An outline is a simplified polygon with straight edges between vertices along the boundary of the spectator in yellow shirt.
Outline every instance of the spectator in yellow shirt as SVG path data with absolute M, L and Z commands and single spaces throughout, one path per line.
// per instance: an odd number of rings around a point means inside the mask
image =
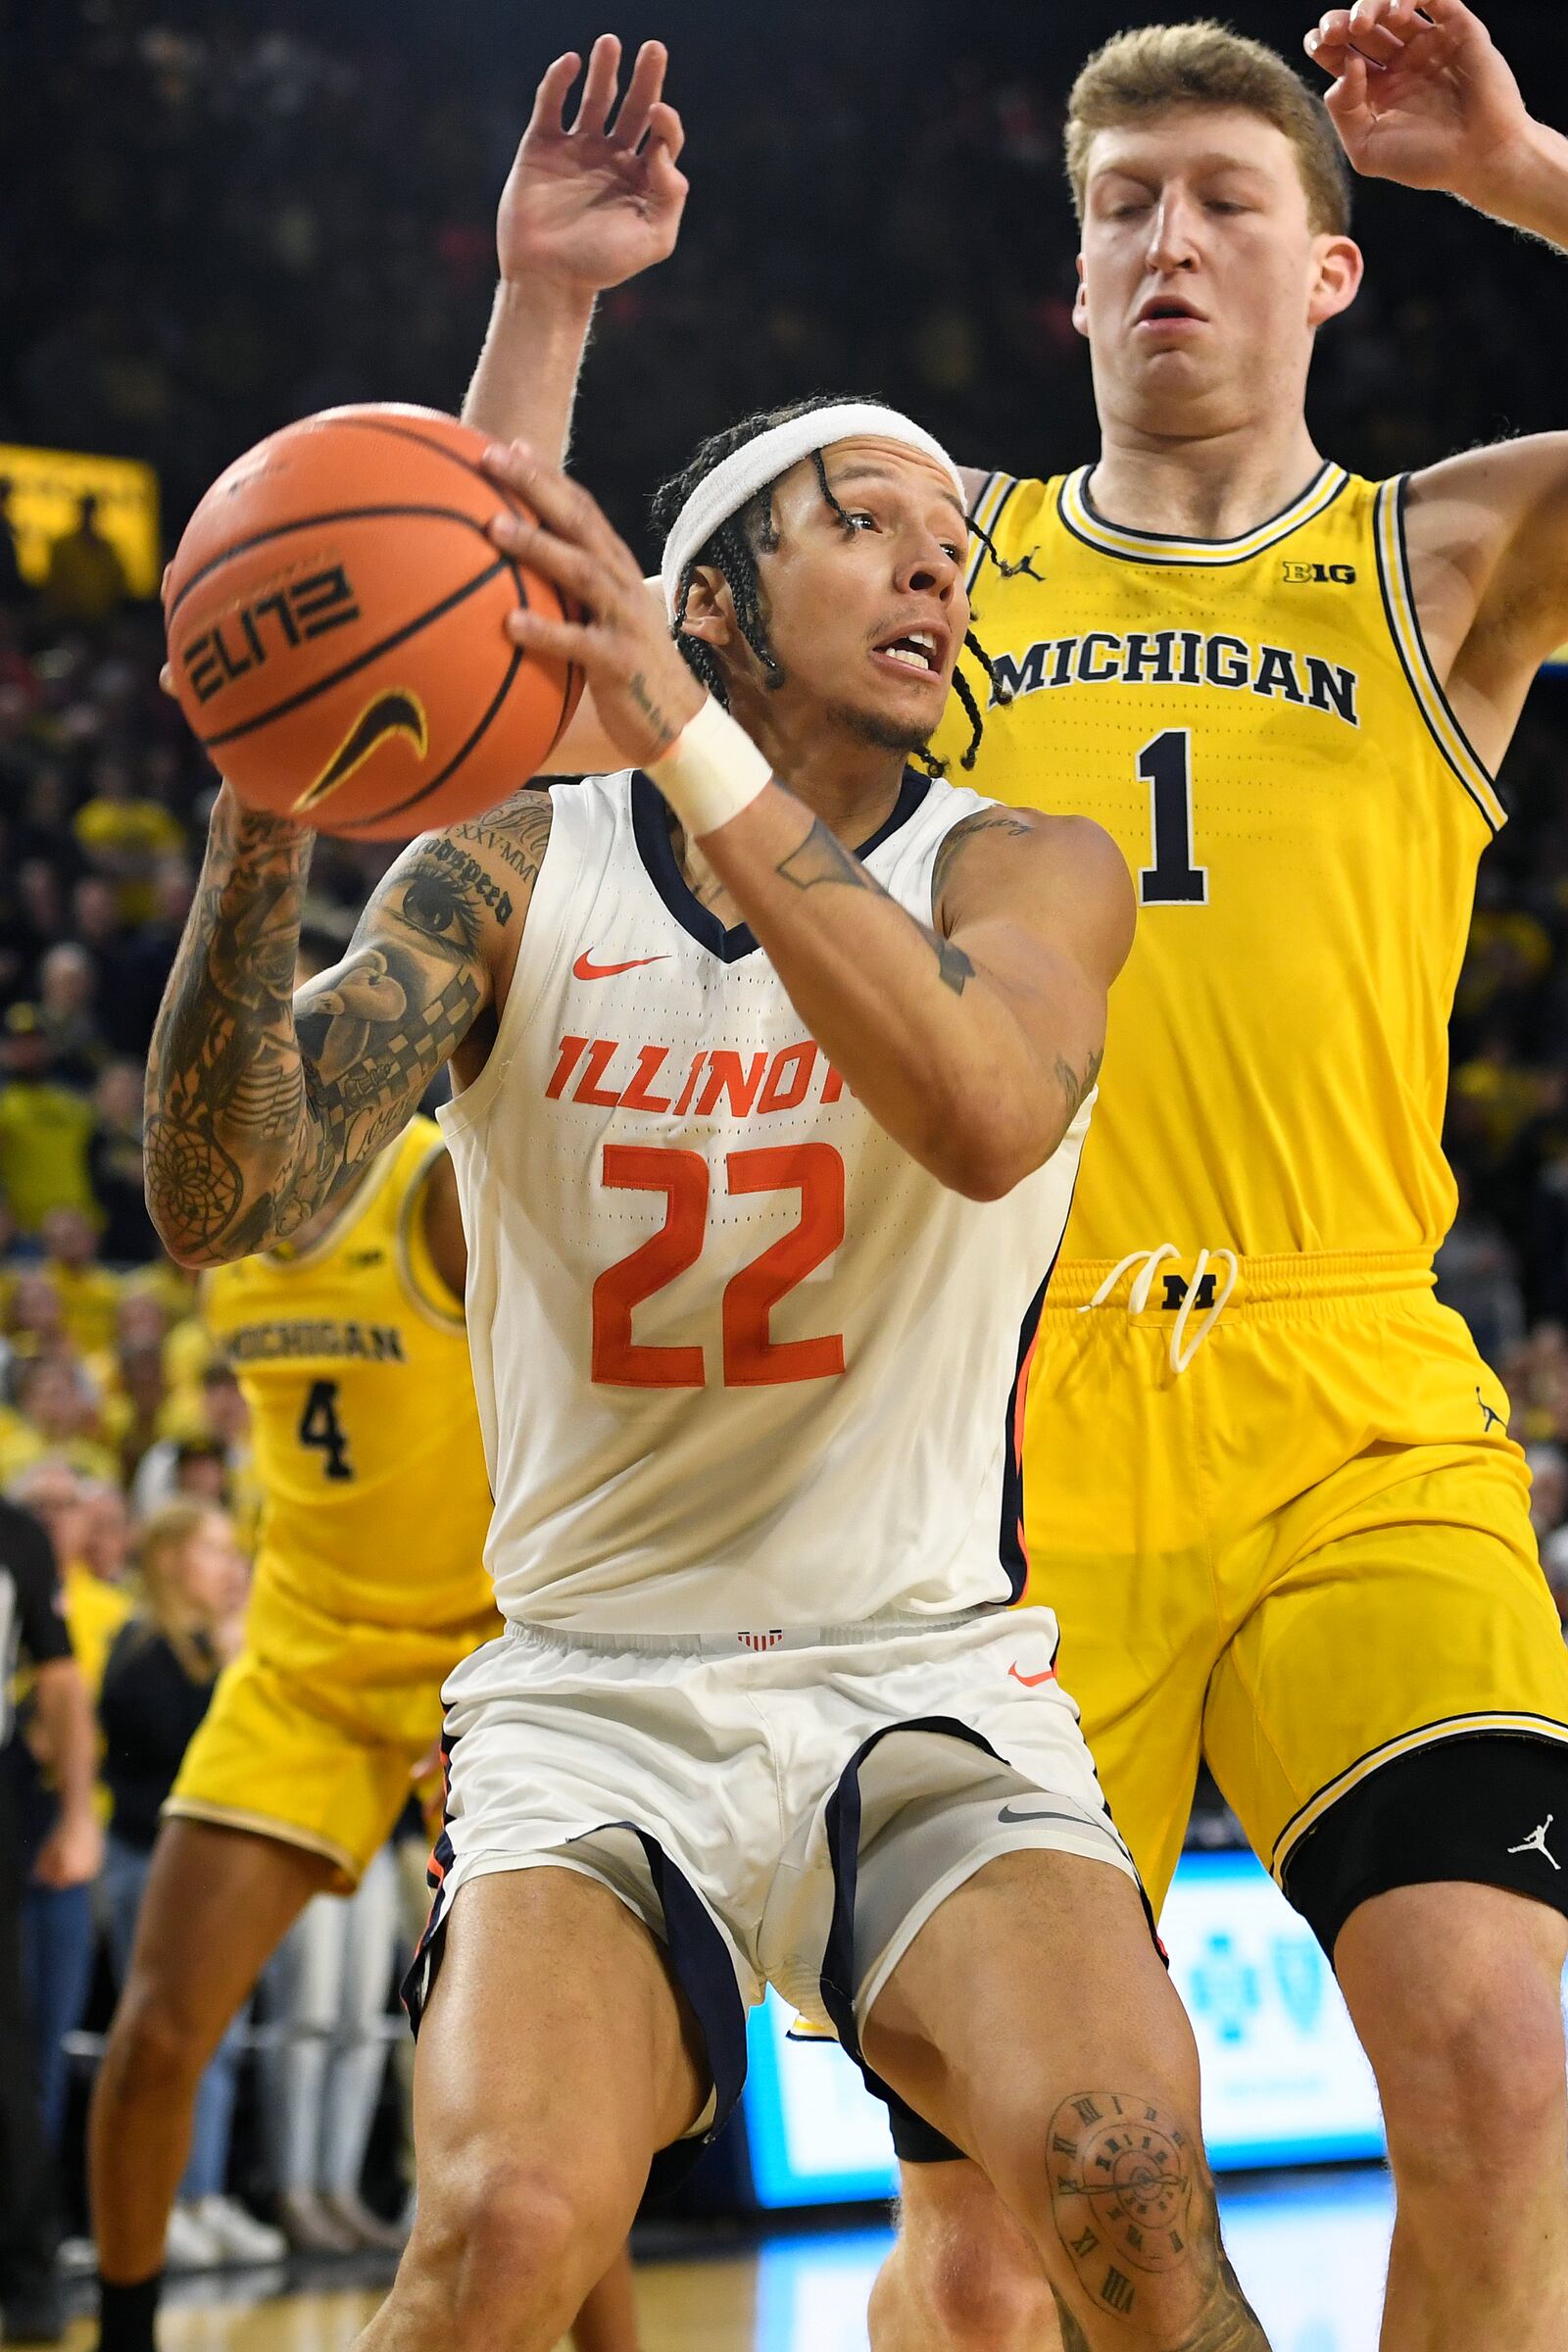
M 98 499 L 89 493 L 80 497 L 76 525 L 55 541 L 51 547 L 43 587 L 44 605 L 51 615 L 67 622 L 99 623 L 108 618 L 128 596 L 128 584 L 121 557 L 97 525 Z
M 96 1261 L 97 1236 L 94 1220 L 75 1207 L 62 1206 L 49 1210 L 42 1223 L 41 1235 L 46 1252 L 45 1270 L 59 1297 L 67 1332 L 74 1351 L 88 1358 L 111 1348 L 116 1336 L 122 1290 L 120 1278 Z
M 95 1703 L 109 1650 L 117 1633 L 132 1611 L 133 1601 L 128 1590 L 100 1576 L 92 1563 L 91 1520 L 106 1489 L 85 1476 L 69 1459 L 57 1454 L 42 1458 L 9 1484 L 10 1496 L 33 1512 L 49 1531 L 60 1566 L 65 1614 L 74 1651 Z M 99 1545 L 98 1557 L 116 1557 L 112 1544 L 106 1554 Z M 122 1571 L 125 1556 L 122 1547 L 118 1556 Z
M 73 826 L 76 841 L 93 871 L 115 885 L 122 921 L 138 925 L 151 920 L 157 908 L 156 877 L 160 863 L 185 848 L 185 830 L 162 802 L 137 792 L 134 772 L 119 755 L 105 754 L 93 764 L 91 796 L 77 811 Z
M 71 1358 L 51 1354 L 23 1363 L 15 1375 L 16 1408 L 0 1414 L 0 1485 L 9 1485 L 45 1457 L 61 1460 L 81 1476 L 113 1483 L 119 1473 L 115 1455 L 96 1436 L 97 1402 L 82 1368 Z
M 90 1215 L 93 1207 L 86 1151 L 96 1118 L 90 1102 L 53 1079 L 51 1051 L 35 1006 L 19 1003 L 7 1010 L 0 1055 L 0 1183 L 21 1235 L 36 1236 L 49 1209 L 69 1205 Z
M 4 1319 L 7 1344 L 11 1357 L 20 1363 L 45 1354 L 69 1354 L 71 1345 L 59 1293 L 49 1275 L 33 1264 L 15 1265 L 6 1271 Z

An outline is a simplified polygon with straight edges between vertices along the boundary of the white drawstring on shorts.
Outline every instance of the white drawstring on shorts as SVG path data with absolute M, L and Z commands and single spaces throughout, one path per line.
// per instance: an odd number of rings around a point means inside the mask
M 1175 1315 L 1169 1343 L 1170 1361 L 1177 1376 L 1185 1372 L 1220 1317 L 1239 1278 L 1238 1259 L 1230 1249 L 1200 1249 L 1193 1272 Z M 1152 1250 L 1130 1251 L 1119 1260 L 1079 1313 L 1086 1313 L 1106 1303 L 1127 1271 L 1141 1266 L 1127 1296 L 1130 1315 L 1146 1311 L 1152 1286 L 1162 1264 L 1170 1258 L 1180 1262 L 1183 1253 L 1168 1242 Z M 1211 1262 L 1225 1261 L 1227 1270 L 1223 1289 L 1217 1293 L 1189 1340 L 1188 1326 Z

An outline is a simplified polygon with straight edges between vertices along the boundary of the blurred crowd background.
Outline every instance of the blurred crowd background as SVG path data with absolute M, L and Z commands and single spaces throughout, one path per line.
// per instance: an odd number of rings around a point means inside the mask
M 171 5 L 155 0 L 62 0 L 0 14 L 0 73 L 27 101 L 8 107 L 7 172 L 38 232 L 0 241 L 0 442 L 136 457 L 159 469 L 166 552 L 211 476 L 267 430 L 333 401 L 390 397 L 459 407 L 492 294 L 494 206 L 543 64 L 600 29 L 601 15 L 548 1 L 465 8 Z M 52 1536 L 81 1669 L 135 1749 L 113 1691 L 127 1622 L 165 1644 L 197 1696 L 234 1638 L 258 1502 L 239 1389 L 205 1338 L 193 1286 L 159 1250 L 141 1200 L 141 1082 L 150 1028 L 192 895 L 214 780 L 157 684 L 162 638 L 157 607 L 136 601 L 89 505 L 31 585 L 18 571 L 0 487 L 0 1490 L 34 1512 Z M 677 258 L 605 301 L 589 365 L 574 463 L 647 560 L 646 496 L 701 434 L 754 406 L 832 386 L 882 391 L 941 431 L 961 460 L 1046 474 L 1094 454 L 1087 359 L 1070 325 L 1075 235 L 1058 158 L 1061 100 L 1078 61 L 1130 12 L 1084 0 L 1073 11 L 795 4 L 739 27 L 733 10 L 691 0 L 658 20 L 609 25 L 668 38 L 693 192 Z M 1531 1462 L 1547 1573 L 1568 1602 L 1568 681 L 1544 672 L 1500 781 L 1514 818 L 1486 860 L 1455 1015 L 1448 1139 L 1462 1195 L 1440 1284 L 1504 1376 Z M 1369 288 L 1323 341 L 1310 413 L 1322 447 L 1356 469 L 1381 474 L 1565 416 L 1561 264 L 1443 200 L 1374 189 L 1360 198 Z M 80 2128 L 68 2037 L 103 2021 L 172 1747 L 111 1775 L 109 1864 L 98 1891 L 37 1889 L 32 1956 L 53 2135 Z M 364 2047 L 391 1986 L 397 1903 L 382 1898 L 358 1959 L 320 1963 L 350 2022 L 343 2048 Z M 1491 18 L 1527 89 L 1552 106 L 1555 8 L 1496 0 Z M 345 940 L 381 857 L 324 842 L 313 870 L 313 915 Z M 248 2180 L 358 2193 L 360 2147 L 265 2160 L 262 2134 L 250 2145 Z M 33 1754 L 24 1687 L 14 1765 L 35 1847 L 49 1835 L 49 1759 Z M 1291 49 L 1309 16 L 1263 0 L 1228 15 Z M 192 2207 L 231 2181 L 227 2132 Z M 336 2027 L 315 2028 L 324 2069 Z

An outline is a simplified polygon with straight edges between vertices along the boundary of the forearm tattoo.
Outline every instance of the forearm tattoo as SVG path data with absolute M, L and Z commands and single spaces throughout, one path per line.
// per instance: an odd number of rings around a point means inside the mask
M 639 712 L 656 729 L 657 741 L 654 750 L 647 755 L 645 765 L 663 756 L 676 741 L 682 730 L 670 720 L 650 691 L 642 673 L 638 671 L 630 680 L 626 690 L 630 701 Z
M 466 1035 L 483 1002 L 485 932 L 509 926 L 529 898 L 549 835 L 549 802 L 526 795 L 477 825 L 428 837 L 410 848 L 377 889 L 341 962 L 293 996 L 292 983 L 310 843 L 270 819 L 220 802 L 201 885 L 157 1020 L 147 1077 L 146 1182 L 158 1229 L 181 1256 L 218 1261 L 268 1247 L 298 1229 L 404 1127 L 434 1073 Z M 493 871 L 496 857 L 518 878 L 515 892 Z
M 803 842 L 775 866 L 779 876 L 803 893 L 826 884 L 865 891 L 886 900 L 889 895 L 821 820 L 816 819 Z M 973 978 L 974 966 L 965 953 L 929 926 L 911 917 L 918 932 L 935 954 L 939 977 L 955 994 L 961 994 L 968 979 Z
M 1134 2337 L 1156 2331 L 1173 2352 L 1267 2352 L 1267 2338 L 1238 2284 L 1221 2245 L 1213 2185 L 1196 2139 L 1169 2110 L 1134 2094 L 1095 2090 L 1064 2099 L 1051 2120 L 1047 2147 L 1053 2219 L 1085 2294 L 1095 2312 L 1126 2322 Z M 1057 2296 L 1067 2352 L 1088 2352 L 1088 2338 Z

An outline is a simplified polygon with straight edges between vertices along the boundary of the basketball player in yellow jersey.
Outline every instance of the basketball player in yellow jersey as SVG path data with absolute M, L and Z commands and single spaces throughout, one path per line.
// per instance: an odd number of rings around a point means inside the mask
M 196 2082 L 227 2024 L 304 1904 L 318 1891 L 348 1891 L 390 1834 L 442 1726 L 441 1683 L 498 1625 L 482 1556 L 491 1509 L 462 1307 L 466 1256 L 451 1167 L 434 1122 L 419 1118 L 373 1161 L 356 1188 L 278 1250 L 217 1269 L 204 1278 L 204 1318 L 235 1366 L 252 1414 L 256 1458 L 266 1502 L 244 1650 L 223 1676 L 167 1804 L 131 1965 L 93 2095 L 90 2187 L 102 2280 L 101 2352 L 144 2352 L 151 2344 L 168 2215 L 186 2152 Z M 578 2352 L 634 2352 L 629 2267 L 624 2255 L 590 2298 L 573 2330 Z
M 1060 1617 L 1061 1661 L 1113 1809 L 1157 1903 L 1174 1872 L 1200 1751 L 1264 1861 L 1329 1952 L 1381 2088 L 1397 2195 L 1383 2352 L 1558 2352 L 1568 2340 L 1568 2135 L 1560 1984 L 1568 1936 L 1568 1666 L 1532 1540 L 1525 1472 L 1500 1385 L 1430 1286 L 1455 1195 L 1441 1150 L 1447 1016 L 1466 939 L 1476 862 L 1505 815 L 1492 780 L 1538 664 L 1568 632 L 1568 436 L 1474 451 L 1396 483 L 1358 481 L 1312 447 L 1301 405 L 1314 332 L 1352 300 L 1360 273 L 1339 143 L 1360 171 L 1456 193 L 1494 217 L 1568 246 L 1568 142 L 1534 122 L 1481 23 L 1456 0 L 1367 0 L 1325 17 L 1307 47 L 1334 79 L 1326 116 L 1279 58 L 1211 24 L 1153 27 L 1115 39 L 1083 70 L 1069 108 L 1068 162 L 1083 227 L 1077 324 L 1089 340 L 1103 438 L 1099 462 L 1048 481 L 975 476 L 974 622 L 998 671 L 974 783 L 990 796 L 1095 816 L 1121 844 L 1142 899 L 1138 937 L 1112 1004 L 1102 1102 L 1027 1393 L 1026 1517 L 1035 1590 Z M 873 2306 L 877 2352 L 1054 2346 L 1058 2333 L 1023 2241 L 973 2168 L 933 2143 L 906 2148 L 906 2235 Z

